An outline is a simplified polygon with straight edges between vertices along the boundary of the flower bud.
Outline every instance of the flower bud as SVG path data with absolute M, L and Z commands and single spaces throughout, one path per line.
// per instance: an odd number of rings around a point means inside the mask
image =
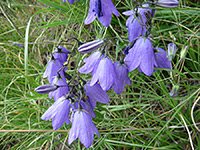
M 175 0 L 159 0 L 156 2 L 153 3 L 159 6 L 170 8 L 173 8 L 178 6 L 179 5 L 179 1 Z
M 89 53 L 99 48 L 104 42 L 103 40 L 94 40 L 96 41 L 92 41 L 81 45 L 78 49 L 79 52 L 85 54 L 85 53 Z
M 183 47 L 180 53 L 180 58 L 181 60 L 186 56 L 188 48 L 188 46 L 183 46 Z
M 40 86 L 35 89 L 35 93 L 36 92 L 39 94 L 46 94 L 50 92 L 55 91 L 58 87 L 54 85 L 42 85 Z
M 170 92 L 170 96 L 173 97 L 177 96 L 178 95 L 178 91 L 180 86 L 179 84 L 175 84 L 174 86 L 173 84 L 172 90 Z
M 170 60 L 171 62 L 174 57 L 177 50 L 176 44 L 172 43 L 168 44 L 168 51 L 167 56 L 169 60 L 169 62 Z

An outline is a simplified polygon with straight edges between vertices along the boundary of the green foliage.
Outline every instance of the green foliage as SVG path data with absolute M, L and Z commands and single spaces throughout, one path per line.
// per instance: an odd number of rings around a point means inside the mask
M 69 147 L 67 143 L 68 132 L 71 125 L 63 125 L 58 131 L 53 131 L 51 121 L 44 121 L 40 119 L 42 115 L 53 102 L 53 100 L 49 100 L 47 95 L 38 95 L 33 89 L 47 81 L 41 78 L 48 60 L 49 54 L 62 39 L 67 40 L 75 37 L 83 42 L 95 39 L 108 37 L 116 37 L 112 42 L 118 44 L 118 47 L 110 43 L 110 55 L 112 55 L 117 59 L 120 55 L 120 49 L 124 50 L 128 43 L 128 36 L 125 24 L 127 18 L 122 15 L 119 19 L 113 16 L 111 26 L 107 29 L 101 25 L 97 20 L 90 25 L 84 26 L 84 20 L 87 16 L 89 1 L 80 0 L 73 5 L 66 3 L 62 4 L 62 0 L 13 0 L 9 1 L 1 1 L 0 4 L 1 11 L 0 16 L 0 82 L 0 108 L 1 112 L 0 119 L 0 149 L 22 150 L 27 149 L 85 149 L 78 140 Z M 200 94 L 200 67 L 199 18 L 200 14 L 198 2 L 180 1 L 179 7 L 174 9 L 158 8 L 153 21 L 152 34 L 154 38 L 153 44 L 167 50 L 167 44 L 174 41 L 178 47 L 178 51 L 173 63 L 174 72 L 173 70 L 174 81 L 170 75 L 170 70 L 159 70 L 149 77 L 134 71 L 129 74 L 132 82 L 132 86 L 127 86 L 125 91 L 121 94 L 117 95 L 111 90 L 109 94 L 111 100 L 110 104 L 104 105 L 99 104 L 95 110 L 97 117 L 93 120 L 100 133 L 100 139 L 96 135 L 93 145 L 90 149 L 114 149 L 152 149 L 173 150 L 190 149 L 192 144 L 195 149 L 200 149 L 199 133 L 192 122 L 191 115 L 191 109 L 195 100 L 197 100 Z M 73 68 L 77 69 L 81 66 L 78 62 L 84 57 L 76 52 L 78 45 L 73 41 L 69 41 L 63 45 L 73 53 L 69 60 L 69 73 L 74 74 Z M 113 1 L 120 13 L 132 8 L 135 4 L 130 1 L 115 0 Z M 169 93 L 175 81 L 180 84 L 179 96 L 171 98 Z M 180 61 L 180 51 L 184 45 L 188 47 L 186 58 Z M 199 105 L 197 104 L 194 110 L 194 120 L 198 123 L 200 118 Z M 13 44 L 13 41 L 25 45 L 24 49 Z M 90 75 L 82 75 L 83 78 L 90 79 Z M 186 132 L 188 128 L 190 132 Z

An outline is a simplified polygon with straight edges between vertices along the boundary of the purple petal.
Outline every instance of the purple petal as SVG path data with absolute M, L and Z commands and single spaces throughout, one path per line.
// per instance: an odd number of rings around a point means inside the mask
M 114 86 L 113 84 L 113 90 L 114 90 L 116 94 L 121 94 L 119 93 L 123 92 L 124 88 L 126 84 L 131 85 L 131 82 L 128 76 L 128 70 L 125 66 L 121 65 L 119 67 L 119 63 L 117 62 L 115 62 L 114 65 L 116 70 L 117 78 L 118 82 L 115 82 Z
M 52 125 L 54 129 L 55 130 L 56 130 L 61 127 L 64 123 L 65 121 L 68 125 L 69 123 L 69 105 L 70 101 L 69 100 L 65 100 L 62 104 L 57 110 L 57 111 L 56 115 L 52 118 Z
M 54 103 L 51 107 L 49 107 L 47 111 L 42 115 L 41 119 L 46 120 L 48 120 L 52 118 L 56 115 L 58 109 L 62 104 L 62 102 L 67 98 L 64 97 L 62 97 L 55 102 Z
M 161 48 L 157 48 L 158 51 L 161 51 L 159 52 L 157 52 L 156 55 L 156 61 L 159 68 L 166 68 L 171 69 L 171 63 L 168 59 L 166 53 L 166 51 Z
M 90 83 L 87 83 L 85 86 L 86 95 L 89 97 L 89 101 L 91 104 L 93 109 L 94 109 L 96 105 L 96 101 L 100 102 L 106 104 L 104 103 L 109 103 L 109 98 L 107 94 L 101 87 L 98 83 L 97 83 L 92 86 L 90 86 Z
M 100 51 L 97 51 L 95 52 L 88 57 L 85 61 L 86 61 L 86 64 L 79 69 L 78 71 L 81 73 L 86 74 L 92 72 L 95 67 L 96 64 L 99 63 L 100 59 L 101 53 Z
M 101 60 L 99 64 L 95 74 L 93 76 L 91 81 L 90 86 L 93 86 L 99 79 L 100 85 L 104 91 L 105 91 L 109 90 L 114 83 L 116 78 L 116 73 L 112 62 L 109 58 L 105 58 Z
M 89 24 L 95 20 L 96 16 L 95 12 L 93 11 L 95 6 L 95 1 L 94 0 L 90 0 L 90 4 L 89 11 L 88 15 L 84 22 L 85 25 Z
M 83 111 L 76 111 L 74 115 L 74 117 L 72 127 L 69 133 L 68 144 L 71 145 L 71 143 L 79 137 L 80 140 L 83 145 L 87 148 L 89 148 L 92 144 L 94 136 L 94 132 L 95 133 L 99 136 L 99 135 L 98 131 L 93 123 L 91 118 L 90 118 L 89 114 Z

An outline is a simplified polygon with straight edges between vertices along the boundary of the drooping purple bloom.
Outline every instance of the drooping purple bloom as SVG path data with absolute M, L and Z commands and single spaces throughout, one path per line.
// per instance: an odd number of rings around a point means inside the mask
M 58 60 L 53 57 L 52 57 L 50 61 L 49 61 L 46 69 L 42 77 L 45 78 L 47 77 L 50 84 L 51 84 L 53 80 L 57 75 L 57 73 L 61 67 L 63 67 L 62 63 Z
M 166 51 L 161 48 L 157 47 L 159 48 L 154 48 L 158 50 L 158 51 L 155 55 L 156 57 L 155 58 L 157 63 L 157 67 L 160 68 L 166 68 L 171 69 L 171 63 L 168 59 L 166 53 Z
M 103 58 L 100 62 L 96 71 L 94 74 L 90 83 L 90 86 L 92 86 L 98 82 L 99 80 L 101 88 L 105 91 L 108 91 L 111 87 L 116 81 L 117 78 L 116 73 L 114 66 L 112 62 L 109 58 L 105 57 L 106 58 Z
M 42 85 L 38 87 L 35 89 L 35 93 L 36 92 L 39 94 L 46 94 L 50 92 L 55 91 L 58 87 L 59 86 L 51 85 Z
M 49 93 L 49 98 L 51 99 L 53 96 L 55 101 L 59 99 L 60 97 L 65 96 L 69 93 L 68 85 L 66 81 L 66 78 L 63 76 L 58 75 L 61 77 L 56 76 L 53 81 L 52 83 L 57 86 L 58 86 L 57 90 L 54 91 Z
M 126 55 L 125 59 L 124 59 L 129 69 L 129 72 L 137 68 L 141 71 L 145 73 L 147 76 L 151 76 L 153 72 L 154 67 L 157 67 L 157 62 L 156 64 L 155 56 L 152 45 L 151 41 L 147 38 L 142 37 L 138 39 L 137 39 L 134 45 L 129 51 L 128 55 Z
M 109 103 L 109 98 L 107 94 L 101 87 L 98 83 L 96 83 L 92 86 L 90 86 L 90 83 L 87 83 L 84 87 L 86 94 L 89 98 L 89 100 L 88 100 L 91 105 L 91 106 L 93 110 L 96 106 L 96 103 L 97 101 L 101 103 Z
M 123 92 L 124 88 L 126 84 L 129 85 L 131 85 L 131 82 L 128 75 L 128 70 L 125 64 L 121 65 L 117 62 L 114 63 L 114 64 L 117 76 L 117 82 L 115 83 L 118 83 L 113 85 L 113 90 L 114 90 L 116 94 L 121 94 L 119 93 Z
M 138 14 L 132 10 L 130 10 L 122 13 L 125 15 L 130 16 L 127 20 L 126 23 L 127 28 L 128 26 L 129 40 L 131 42 L 135 39 L 141 35 L 145 35 L 144 34 L 147 30 L 145 26 L 144 26 L 146 23 L 148 18 L 147 18 L 145 14 L 149 13 L 150 16 L 152 14 L 152 10 L 151 9 L 139 8 L 138 9 Z M 149 4 L 143 4 L 142 7 L 150 7 Z M 137 19 L 135 17 L 136 15 Z M 138 21 L 139 19 L 140 23 Z
M 99 137 L 99 135 L 98 131 L 93 122 L 90 116 L 87 112 L 79 110 L 78 110 L 74 113 L 73 117 L 72 128 L 70 130 L 69 134 L 68 143 L 69 145 L 78 138 L 79 138 L 82 144 L 87 148 L 88 148 L 92 145 L 94 137 L 94 133 L 96 133 Z
M 85 103 L 82 99 L 81 102 L 79 99 L 80 102 L 81 110 L 82 109 L 85 111 L 89 114 L 91 118 L 95 118 L 96 116 L 96 115 L 93 110 L 93 109 L 88 101 L 87 102 L 87 99 Z M 72 107 L 72 108 L 75 112 L 76 110 L 80 109 L 78 106 L 79 104 L 79 102 L 75 102 L 75 103 Z
M 112 17 L 112 13 L 116 15 L 116 16 L 120 16 L 117 10 L 112 2 L 112 0 L 90 0 L 90 4 L 89 13 L 87 17 L 84 22 L 85 24 L 89 24 L 94 21 L 96 17 L 97 17 L 100 22 L 100 23 L 106 27 L 108 27 L 110 24 Z
M 46 120 L 48 120 L 52 118 L 52 125 L 54 129 L 55 130 L 56 130 L 61 127 L 64 123 L 65 121 L 68 125 L 69 123 L 69 117 L 70 101 L 64 96 L 60 98 L 56 101 L 54 103 L 42 116 L 41 119 Z
M 66 60 L 67 62 L 68 54 L 71 52 L 68 50 L 64 47 L 59 46 L 59 47 L 55 49 L 53 53 L 53 57 L 57 60 L 61 62 L 62 65 Z
M 88 57 L 89 58 L 84 59 L 85 65 L 81 67 L 78 71 L 81 73 L 86 74 L 91 72 L 96 69 L 99 63 L 103 56 L 100 51 L 97 51 L 95 52 Z
M 68 0 L 69 3 L 72 4 L 75 2 L 73 1 L 80 1 L 78 0 Z M 63 0 L 63 3 L 67 2 L 65 1 L 67 0 Z

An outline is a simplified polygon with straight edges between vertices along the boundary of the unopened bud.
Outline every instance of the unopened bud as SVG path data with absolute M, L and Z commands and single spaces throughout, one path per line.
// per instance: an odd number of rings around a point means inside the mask
M 188 48 L 188 46 L 183 46 L 183 47 L 180 53 L 180 58 L 181 60 L 186 56 Z
M 104 42 L 103 40 L 94 40 L 96 41 L 92 41 L 81 45 L 78 49 L 79 52 L 85 54 L 85 53 L 89 53 L 99 48 Z
M 168 51 L 167 56 L 169 60 L 169 62 L 170 60 L 171 62 L 174 57 L 177 50 L 176 44 L 172 43 L 168 44 Z
M 159 0 L 156 2 L 153 3 L 159 6 L 170 8 L 173 8 L 178 6 L 179 5 L 179 1 L 175 0 Z
M 42 85 L 40 86 L 35 89 L 35 93 L 36 92 L 39 94 L 46 94 L 50 92 L 55 91 L 58 87 L 54 85 Z
M 177 96 L 178 94 L 179 89 L 180 85 L 179 84 L 175 84 L 174 86 L 173 84 L 172 90 L 170 92 L 170 96 L 173 97 Z

